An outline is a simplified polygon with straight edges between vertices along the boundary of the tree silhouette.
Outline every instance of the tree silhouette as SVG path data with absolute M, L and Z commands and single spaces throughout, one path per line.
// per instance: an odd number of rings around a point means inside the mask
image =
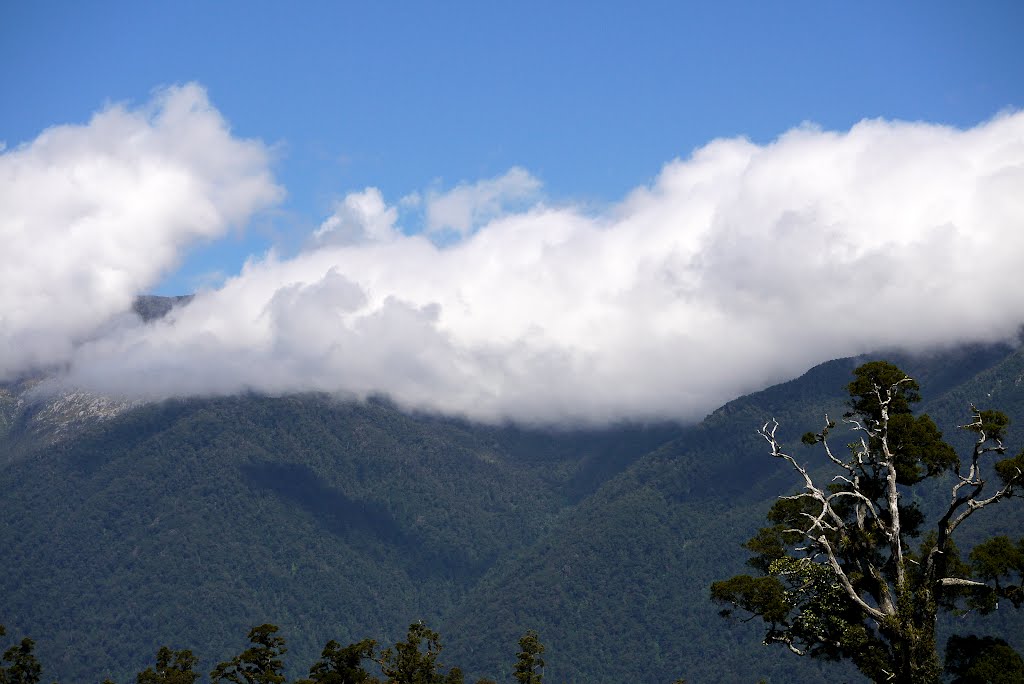
M 158 651 L 156 658 L 156 665 L 138 673 L 136 680 L 138 684 L 194 684 L 201 676 L 193 670 L 198 664 L 198 660 L 190 650 L 173 651 L 168 646 L 163 646 Z
M 235 684 L 283 684 L 286 680 L 283 671 L 283 654 L 287 651 L 284 638 L 275 635 L 280 629 L 272 624 L 264 624 L 251 629 L 247 636 L 253 645 L 229 661 L 219 663 L 211 673 L 211 681 L 215 683 L 222 682 L 231 682 Z
M 34 655 L 34 641 L 29 638 L 23 638 L 19 643 L 8 648 L 2 656 L 3 661 L 10 665 L 0 667 L 0 684 L 38 684 L 41 678 L 42 666 Z M 0 624 L 0 636 L 6 636 L 6 629 Z
M 453 668 L 445 675 L 440 672 L 442 666 L 438 660 L 442 647 L 438 633 L 431 630 L 420 621 L 409 625 L 407 639 L 383 650 L 380 654 L 377 661 L 388 684 L 462 684 L 463 676 L 460 668 Z
M 521 684 L 541 684 L 543 677 L 543 670 L 545 663 L 542 657 L 545 648 L 540 642 L 536 631 L 528 630 L 519 640 L 520 651 L 517 656 L 517 660 L 514 670 L 514 679 Z

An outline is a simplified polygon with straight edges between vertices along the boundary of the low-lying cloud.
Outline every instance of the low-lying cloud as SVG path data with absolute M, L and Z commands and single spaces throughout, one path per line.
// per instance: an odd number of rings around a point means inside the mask
M 82 193 L 92 210 L 90 245 L 58 264 L 46 260 L 61 239 L 74 246 L 67 210 L 50 215 L 42 206 L 21 211 L 25 224 L 45 226 L 49 248 L 21 245 L 18 260 L 47 263 L 46 275 L 20 274 L 15 296 L 2 294 L 4 343 L 18 345 L 45 331 L 61 343 L 44 354 L 16 350 L 3 358 L 7 373 L 34 361 L 61 362 L 68 383 L 106 393 L 148 398 L 178 395 L 321 390 L 349 396 L 387 395 L 403 406 L 491 420 L 602 422 L 621 419 L 694 418 L 741 393 L 793 376 L 819 361 L 894 346 L 916 349 L 968 341 L 1012 339 L 1024 319 L 1024 288 L 1016 287 L 1024 244 L 1024 113 L 1010 113 L 966 131 L 922 123 L 865 121 L 842 133 L 802 126 L 763 146 L 743 139 L 719 139 L 664 167 L 655 182 L 601 212 L 540 199 L 537 181 L 523 169 L 431 198 L 454 197 L 440 214 L 421 203 L 423 228 L 417 235 L 399 225 L 403 213 L 372 187 L 343 198 L 304 251 L 288 259 L 271 254 L 251 259 L 237 276 L 153 324 L 113 318 L 197 235 L 210 236 L 278 197 L 258 144 L 230 139 L 219 142 L 245 157 L 209 183 L 209 163 L 186 157 L 176 169 L 206 204 L 199 220 L 184 206 L 181 216 L 158 197 L 156 210 L 138 196 L 130 202 L 140 212 L 159 212 L 162 222 L 105 221 L 125 201 L 118 192 Z M 17 299 L 83 302 L 101 289 L 77 284 L 121 268 L 131 272 L 108 287 L 119 296 L 72 327 L 59 325 L 42 304 L 7 315 Z M 67 152 L 48 133 L 29 146 L 4 155 L 34 156 L 36 147 L 50 147 L 61 184 Z M 196 115 L 216 118 L 211 137 L 227 134 L 223 123 L 204 101 Z M 443 244 L 430 239 L 432 228 L 448 228 L 461 236 Z M 118 257 L 125 253 L 149 263 L 126 268 Z M 249 192 L 223 190 L 240 176 Z M 144 117 L 137 126 L 153 135 L 154 122 Z M 34 192 L 46 192 L 48 180 L 39 177 Z M 531 197 L 526 209 L 506 207 Z M 121 118 L 142 116 L 110 109 Z

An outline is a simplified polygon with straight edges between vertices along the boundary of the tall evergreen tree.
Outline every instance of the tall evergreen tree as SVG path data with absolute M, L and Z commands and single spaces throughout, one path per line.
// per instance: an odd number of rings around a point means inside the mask
M 521 684 L 542 684 L 543 670 L 545 663 L 542 657 L 545 648 L 539 640 L 537 632 L 529 629 L 519 640 L 519 651 L 514 671 L 514 679 Z

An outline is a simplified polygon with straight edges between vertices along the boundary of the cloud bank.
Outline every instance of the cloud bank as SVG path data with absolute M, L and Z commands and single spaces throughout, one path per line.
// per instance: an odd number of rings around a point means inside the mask
M 32 367 L 70 361 L 81 343 L 100 332 L 112 317 L 129 309 L 136 294 L 152 286 L 178 262 L 184 250 L 196 242 L 221 236 L 233 225 L 243 225 L 254 212 L 278 200 L 282 193 L 269 172 L 267 151 L 261 143 L 233 138 L 223 118 L 209 103 L 202 87 L 191 85 L 160 91 L 144 108 L 132 110 L 120 105 L 107 107 L 84 125 L 51 127 L 30 143 L 0 153 L 0 267 L 3 273 L 0 301 L 0 379 Z
M 351 396 L 386 394 L 402 406 L 490 420 L 603 422 L 622 419 L 697 418 L 734 396 L 792 376 L 823 360 L 895 346 L 914 349 L 971 341 L 1011 339 L 1024 321 L 1024 288 L 1016 287 L 1024 246 L 1024 113 L 1010 113 L 966 131 L 922 123 L 865 121 L 843 133 L 801 126 L 762 146 L 743 139 L 720 139 L 664 166 L 656 180 L 603 211 L 540 201 L 537 181 L 524 170 L 429 196 L 420 234 L 399 227 L 400 212 L 373 187 L 344 197 L 304 251 L 287 259 L 272 253 L 251 259 L 236 277 L 149 326 L 96 314 L 75 328 L 58 325 L 42 304 L 7 317 L 10 296 L 5 292 L 3 334 L 16 342 L 44 330 L 62 339 L 45 359 L 66 364 L 66 382 L 105 393 L 147 398 L 246 391 L 281 393 L 316 390 Z M 211 174 L 208 156 L 183 161 L 181 182 L 206 201 L 202 211 L 132 200 L 130 205 L 164 220 L 123 221 L 114 193 L 85 194 L 96 208 L 112 203 L 111 222 L 95 208 L 90 241 L 106 245 L 48 266 L 46 279 L 24 274 L 17 287 L 23 299 L 71 300 L 84 307 L 80 284 L 126 268 L 129 273 L 107 286 L 123 306 L 197 234 L 208 235 L 278 196 L 265 171 L 264 151 L 253 143 L 221 140 L 247 159 Z M 24 224 L 46 225 L 51 243 L 70 240 L 66 209 L 51 217 L 39 206 L 22 211 Z M 29 147 L 9 153 L 32 159 L 43 146 L 58 160 L 53 183 L 65 185 L 67 149 L 47 133 Z M 46 262 L 53 251 L 26 244 L 18 254 L 22 262 Z M 429 237 L 438 227 L 457 231 L 461 238 L 441 245 Z M 8 371 L 40 356 L 19 352 L 4 360 Z M 222 121 L 204 103 L 201 114 L 218 122 L 207 135 L 225 132 Z M 506 203 L 532 198 L 526 209 L 506 210 Z M 143 117 L 141 131 L 159 128 Z

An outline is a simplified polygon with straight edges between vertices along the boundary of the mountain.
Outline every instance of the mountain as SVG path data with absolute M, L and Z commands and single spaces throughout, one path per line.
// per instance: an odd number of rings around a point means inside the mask
M 36 639 L 45 677 L 68 681 L 131 680 L 162 644 L 195 650 L 205 670 L 241 649 L 247 627 L 267 621 L 281 625 L 294 674 L 303 673 L 327 640 L 396 642 L 410 622 L 421 618 L 441 632 L 447 647 L 441 659 L 476 675 L 508 680 L 517 638 L 528 628 L 536 628 L 547 647 L 545 679 L 552 682 L 693 681 L 822 681 L 835 669 L 759 645 L 757 627 L 722 621 L 708 598 L 709 583 L 744 570 L 741 543 L 759 527 L 773 498 L 796 488 L 792 475 L 768 456 L 756 428 L 775 415 L 792 438 L 820 426 L 823 412 L 841 413 L 845 385 L 860 358 L 823 363 L 798 379 L 730 402 L 696 425 L 620 425 L 598 430 L 543 430 L 512 426 L 488 426 L 400 411 L 383 399 L 349 404 L 321 395 L 187 399 L 140 406 L 106 404 L 89 396 L 44 398 L 29 380 L 0 387 L 0 546 L 5 550 L 0 585 L 0 623 Z M 1003 409 L 1024 421 L 1024 354 L 1008 347 L 969 347 L 918 357 L 886 355 L 921 381 L 927 410 L 951 438 L 971 401 Z M 960 622 L 1020 643 L 1024 622 L 1010 610 L 983 620 Z M 1021 534 L 1023 513 L 1009 507 L 987 520 L 983 531 Z M 1024 436 L 1018 425 L 1009 442 L 1019 448 Z M 857 673 L 842 669 L 847 681 L 858 681 Z
M 166 315 L 174 308 L 185 305 L 193 299 L 195 295 L 163 296 L 142 295 L 136 298 L 132 308 L 133 312 L 146 322 L 161 318 Z
M 641 452 L 679 432 L 675 426 L 623 427 L 598 433 L 527 431 L 511 427 L 483 428 L 431 417 L 406 415 L 384 402 L 340 403 L 323 396 L 253 397 L 175 401 L 135 408 L 48 444 L 10 434 L 0 484 L 5 493 L 0 535 L 5 553 L 2 589 L 4 620 L 12 632 L 35 635 L 42 659 L 64 680 L 97 681 L 108 674 L 123 682 L 164 643 L 204 645 L 196 649 L 212 661 L 228 656 L 251 624 L 274 620 L 289 634 L 293 653 L 307 667 L 328 639 L 351 640 L 371 636 L 394 641 L 414 618 L 438 621 L 499 557 L 517 554 L 604 476 L 611 463 L 623 466 Z M 16 423 L 31 431 L 37 422 L 22 416 Z M 29 417 L 47 413 L 47 408 L 28 407 Z
M 445 633 L 461 636 L 452 657 L 456 660 L 478 659 L 491 672 L 500 665 L 502 653 L 487 644 L 508 642 L 522 625 L 533 625 L 555 645 L 547 660 L 555 681 L 671 681 L 680 675 L 690 681 L 835 681 L 836 669 L 846 681 L 864 681 L 854 669 L 799 660 L 782 648 L 760 648 L 760 624 L 731 624 L 721 619 L 707 595 L 710 582 L 748 571 L 740 545 L 756 532 L 776 495 L 797 492 L 799 485 L 785 465 L 770 458 L 756 429 L 774 415 L 794 443 L 807 430 L 820 429 L 826 411 L 837 418 L 844 410 L 844 389 L 853 369 L 866 359 L 843 359 L 820 365 L 798 379 L 731 402 L 676 439 L 647 454 L 574 509 L 526 552 L 494 567 L 445 623 Z M 885 355 L 923 383 L 924 407 L 962 450 L 967 444 L 966 435 L 949 428 L 966 422 L 971 399 L 986 406 L 1003 406 L 1024 418 L 1024 354 L 1002 347 L 971 347 L 923 357 Z M 957 628 L 998 635 L 1024 649 L 1024 616 L 1010 610 L 984 619 L 958 619 Z M 1000 511 L 971 521 L 974 539 L 991 534 L 1024 535 L 1024 511 L 1004 505 Z M 1018 450 L 1024 445 L 1024 425 L 1017 424 L 1008 441 Z M 934 492 L 933 502 L 943 501 L 947 487 Z M 810 460 L 820 455 L 809 449 L 798 453 Z

